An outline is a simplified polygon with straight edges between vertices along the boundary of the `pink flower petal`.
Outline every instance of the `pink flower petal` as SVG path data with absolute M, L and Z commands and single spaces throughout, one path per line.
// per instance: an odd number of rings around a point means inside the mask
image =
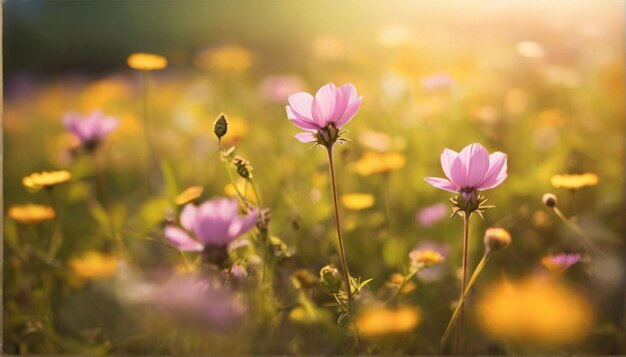
M 245 233 L 254 227 L 258 219 L 259 212 L 258 208 L 250 211 L 246 217 L 238 217 L 238 219 L 233 220 L 229 228 L 228 232 L 230 236 L 235 238 Z
M 197 214 L 198 210 L 196 206 L 190 203 L 185 206 L 182 211 L 180 215 L 180 223 L 185 229 L 192 232 L 196 224 L 197 218 Z
M 336 124 L 337 128 L 340 128 L 344 126 L 355 116 L 361 105 L 361 103 L 363 98 L 362 96 L 355 99 L 355 100 L 348 104 L 343 114 L 336 122 Z
M 176 227 L 172 226 L 167 226 L 164 233 L 167 240 L 174 246 L 179 249 L 183 251 L 202 251 L 204 247 L 202 244 L 194 240 L 184 231 Z
M 452 150 L 446 148 L 441 155 L 441 162 L 442 168 L 446 177 L 449 179 L 447 180 L 453 181 L 451 174 L 450 175 L 452 164 L 459 154 L 456 152 Z
M 301 119 L 293 113 L 292 109 L 288 106 L 286 106 L 286 110 L 288 119 L 295 125 L 304 130 L 318 130 L 319 128 L 315 122 L 307 120 L 303 120 Z
M 432 177 L 425 177 L 424 180 L 428 183 L 437 188 L 439 188 L 450 192 L 457 193 L 459 192 L 459 187 L 458 187 L 453 183 L 447 180 L 442 178 Z
M 306 143 L 315 141 L 317 140 L 312 132 L 302 132 L 297 134 L 294 137 L 302 143 Z
M 313 118 L 312 111 L 313 97 L 311 94 L 304 92 L 301 92 L 290 95 L 288 99 L 290 109 L 293 114 L 297 119 L 311 123 L 317 122 Z
M 486 149 L 481 145 L 476 143 L 466 146 L 459 154 L 459 158 L 463 161 L 467 171 L 465 186 L 461 187 L 477 187 L 483 179 L 489 168 L 489 155 Z
M 332 83 L 327 83 L 318 90 L 312 103 L 312 113 L 316 123 L 321 127 L 323 127 L 338 119 L 333 117 L 337 104 L 337 87 Z
M 495 152 L 489 156 L 489 169 L 483 180 L 480 184 L 478 188 L 480 190 L 485 190 L 496 187 L 506 179 L 507 175 L 507 155 L 500 152 Z

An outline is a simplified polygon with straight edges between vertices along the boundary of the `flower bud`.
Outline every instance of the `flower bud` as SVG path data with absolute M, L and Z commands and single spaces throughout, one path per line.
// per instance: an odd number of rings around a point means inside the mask
M 509 246 L 511 242 L 511 237 L 509 232 L 503 228 L 491 227 L 486 230 L 484 238 L 484 243 L 487 251 L 495 251 L 502 250 Z
M 422 267 L 430 267 L 442 263 L 445 259 L 439 252 L 432 250 L 427 249 L 423 250 L 414 250 L 410 252 L 409 256 L 411 260 L 412 265 Z
M 239 156 L 236 156 L 233 160 L 233 164 L 237 167 L 237 172 L 241 177 L 245 179 L 249 179 L 253 177 L 252 172 L 253 168 L 248 161 Z
M 216 136 L 220 139 L 227 133 L 228 129 L 228 122 L 225 114 L 222 113 L 216 120 L 214 124 L 214 132 Z
M 558 200 L 557 202 L 557 198 L 554 194 L 550 193 L 547 193 L 543 195 L 542 200 L 544 204 L 548 207 L 552 208 L 556 207 Z
M 338 269 L 331 265 L 325 265 L 320 271 L 320 277 L 323 284 L 330 292 L 337 292 L 340 290 L 342 283 L 342 279 L 338 270 Z

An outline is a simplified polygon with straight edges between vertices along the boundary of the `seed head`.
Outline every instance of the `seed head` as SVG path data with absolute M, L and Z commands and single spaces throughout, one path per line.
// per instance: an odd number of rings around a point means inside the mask
M 227 133 L 228 129 L 228 123 L 226 115 L 222 113 L 216 120 L 214 124 L 214 132 L 216 136 L 220 139 Z
M 543 195 L 542 200 L 545 205 L 550 208 L 552 208 L 556 207 L 558 200 L 557 202 L 557 198 L 554 194 L 550 193 L 547 193 Z

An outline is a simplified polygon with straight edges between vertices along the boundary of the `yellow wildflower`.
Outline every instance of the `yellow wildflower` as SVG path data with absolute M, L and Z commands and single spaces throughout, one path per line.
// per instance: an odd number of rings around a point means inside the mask
M 477 308 L 480 317 L 479 320 L 483 329 L 495 339 L 511 342 L 530 343 L 542 345 L 562 345 L 578 341 L 586 335 L 592 323 L 592 315 L 590 305 L 582 296 L 552 280 L 546 280 L 535 277 L 518 283 L 503 282 L 492 287 L 484 293 L 484 298 L 478 303 Z
M 61 171 L 45 171 L 37 173 L 32 174 L 23 178 L 22 182 L 23 186 L 28 188 L 35 189 L 47 188 L 69 181 L 71 178 L 71 173 L 62 169 Z
M 341 200 L 344 207 L 350 210 L 359 210 L 366 209 L 372 207 L 375 201 L 374 196 L 364 193 L 352 193 L 348 194 L 341 195 Z
M 192 186 L 186 189 L 176 197 L 175 202 L 178 205 L 183 205 L 194 200 L 202 195 L 203 191 L 203 187 L 201 186 Z
M 353 169 L 358 175 L 367 176 L 377 173 L 383 173 L 398 170 L 405 166 L 406 162 L 405 156 L 399 153 L 387 153 L 367 152 L 360 160 L 356 161 Z
M 127 60 L 128 66 L 134 69 L 139 70 L 147 71 L 164 69 L 167 65 L 167 59 L 161 55 L 145 53 L 134 53 L 129 56 Z
M 442 263 L 446 259 L 438 252 L 433 250 L 427 249 L 422 250 L 414 250 L 409 253 L 409 257 L 414 265 L 419 265 L 424 267 L 428 267 Z
M 359 332 L 365 336 L 372 337 L 403 333 L 411 331 L 418 325 L 421 319 L 418 309 L 405 307 L 398 309 L 376 308 L 371 308 L 362 312 L 358 317 L 356 322 Z
M 106 255 L 96 251 L 89 251 L 79 257 L 71 259 L 69 265 L 74 274 L 79 277 L 88 279 L 109 277 L 114 275 L 117 271 L 119 263 L 118 259 L 114 256 Z
M 552 185 L 557 188 L 564 188 L 572 190 L 576 190 L 586 186 L 594 186 L 598 184 L 599 179 L 597 175 L 592 173 L 587 173 L 583 174 L 561 174 L 552 176 L 551 181 L 550 179 Z
M 245 137 L 248 132 L 248 126 L 245 120 L 238 116 L 228 116 L 228 132 L 220 139 L 224 144 L 231 145 L 235 145 L 239 141 Z
M 229 45 L 218 48 L 210 48 L 202 51 L 195 57 L 195 62 L 198 67 L 204 70 L 211 70 L 227 72 L 242 72 L 250 68 L 254 62 L 254 56 L 250 51 L 242 47 L 233 45 Z
M 49 220 L 55 217 L 55 211 L 50 207 L 42 205 L 36 204 L 26 204 L 24 205 L 12 206 L 8 211 L 8 216 L 14 220 L 20 223 L 25 224 L 36 224 L 44 221 Z
M 388 281 L 386 282 L 386 286 L 395 290 L 399 289 L 403 282 L 405 278 L 402 274 L 395 273 L 390 276 Z M 398 293 L 403 295 L 410 293 L 416 289 L 416 284 L 410 280 L 405 283 L 400 292 Z
M 224 189 L 225 194 L 230 197 L 238 197 L 237 190 L 244 195 L 244 196 L 249 202 L 253 204 L 257 204 L 257 202 L 252 188 L 250 184 L 247 184 L 245 180 L 238 180 L 236 183 L 237 191 L 231 183 L 227 184 Z

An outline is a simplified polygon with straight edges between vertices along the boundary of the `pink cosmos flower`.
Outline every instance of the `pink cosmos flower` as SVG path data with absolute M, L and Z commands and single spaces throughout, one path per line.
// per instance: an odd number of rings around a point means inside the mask
M 180 222 L 184 230 L 172 225 L 165 227 L 165 236 L 170 243 L 179 249 L 185 251 L 203 251 L 205 247 L 210 246 L 220 248 L 227 248 L 238 237 L 253 228 L 257 221 L 259 213 L 258 209 L 251 210 L 246 216 L 239 215 L 239 205 L 237 199 L 218 198 L 206 201 L 199 206 L 189 204 L 184 207 L 180 215 Z
M 476 143 L 467 146 L 459 153 L 449 149 L 445 149 L 441 155 L 441 160 L 442 168 L 447 179 L 435 177 L 426 177 L 424 180 L 433 186 L 450 192 L 468 194 L 493 188 L 501 184 L 507 177 L 507 155 L 500 152 L 496 152 L 490 155 L 482 145 Z
M 303 86 L 302 82 L 299 77 L 292 75 L 288 75 L 272 75 L 265 78 L 261 84 L 260 89 L 263 97 L 267 100 L 273 102 L 283 102 L 288 99 L 289 95 L 292 93 L 302 90 Z
M 297 126 L 306 131 L 295 135 L 295 138 L 304 143 L 318 141 L 318 135 L 327 143 L 331 144 L 337 139 L 336 130 L 341 128 L 347 124 L 356 114 L 361 105 L 362 97 L 357 97 L 356 90 L 353 84 L 350 83 L 337 87 L 332 83 L 328 83 L 319 89 L 314 97 L 310 94 L 305 92 L 301 92 L 290 95 L 288 99 L 289 105 L 286 106 L 287 117 Z M 329 126 L 335 131 L 329 136 L 323 130 L 329 130 Z
M 206 277 L 202 279 L 195 276 L 172 276 L 155 282 L 141 282 L 133 286 L 134 291 L 130 295 L 133 302 L 147 305 L 170 315 L 178 321 L 221 329 L 235 326 L 244 317 L 245 307 L 235 292 L 216 283 L 207 281 Z
M 453 86 L 454 81 L 450 75 L 445 73 L 435 74 L 427 77 L 423 79 L 421 83 L 423 88 L 429 91 L 434 91 L 443 89 L 447 89 Z
M 101 111 L 96 111 L 82 118 L 80 115 L 73 113 L 66 113 L 63 118 L 63 123 L 67 130 L 76 136 L 87 150 L 92 150 L 96 148 L 105 137 L 109 135 L 112 131 L 118 127 L 119 122 L 116 118 L 105 116 Z
M 570 254 L 560 253 L 562 254 L 551 255 L 545 256 L 541 261 L 543 266 L 547 269 L 553 272 L 560 273 L 564 272 L 573 265 L 581 261 L 582 258 L 580 254 Z
M 417 220 L 422 226 L 429 227 L 433 225 L 437 222 L 449 215 L 448 208 L 445 204 L 441 203 L 437 203 L 430 206 L 428 206 L 420 210 L 416 215 Z

